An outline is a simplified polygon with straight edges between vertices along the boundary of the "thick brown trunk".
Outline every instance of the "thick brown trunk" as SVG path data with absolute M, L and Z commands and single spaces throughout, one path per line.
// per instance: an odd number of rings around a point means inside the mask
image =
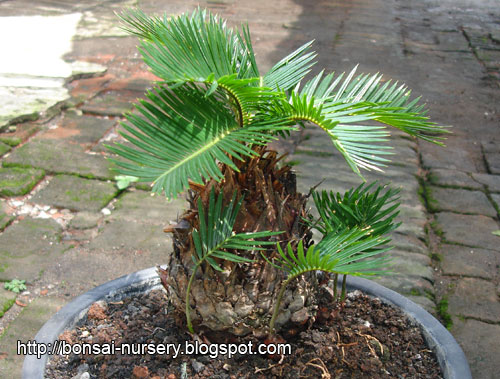
M 306 203 L 307 197 L 296 191 L 295 176 L 288 165 L 278 168 L 279 159 L 276 152 L 258 149 L 259 156 L 252 158 L 245 162 L 237 162 L 240 172 L 224 167 L 225 179 L 220 183 L 211 180 L 204 186 L 193 185 L 189 195 L 190 209 L 182 216 L 176 226 L 167 229 L 173 232 L 174 250 L 170 257 L 167 270 L 160 270 L 160 276 L 170 296 L 171 302 L 179 312 L 184 312 L 186 291 L 188 280 L 194 266 L 191 257 L 194 252 L 191 230 L 199 225 L 198 214 L 196 205 L 199 197 L 206 206 L 209 194 L 213 186 L 217 195 L 222 190 L 227 205 L 236 190 L 238 198 L 245 197 L 234 227 L 234 232 L 281 231 L 285 232 L 274 238 L 284 246 L 290 241 L 294 246 L 302 239 L 306 247 L 310 244 L 311 234 L 302 219 L 307 216 Z M 221 262 L 224 272 L 217 272 L 208 265 L 203 265 L 198 271 L 191 290 L 191 301 L 193 324 L 215 331 L 225 331 L 238 335 L 253 333 L 259 335 L 265 334 L 272 313 L 276 295 L 284 278 L 284 274 L 269 264 L 258 254 L 250 256 L 245 252 L 247 257 L 255 260 L 254 264 L 237 264 L 227 261 Z M 278 327 L 289 321 L 304 323 L 312 316 L 314 306 L 311 294 L 312 281 L 304 279 L 296 280 L 286 292 L 277 322 Z M 265 253 L 270 258 L 277 253 L 274 248 Z

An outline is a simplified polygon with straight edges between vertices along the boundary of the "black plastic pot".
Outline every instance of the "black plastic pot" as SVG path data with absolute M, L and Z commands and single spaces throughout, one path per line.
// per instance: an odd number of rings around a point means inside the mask
M 367 294 L 378 298 L 401 309 L 416 324 L 420 326 L 429 347 L 435 352 L 445 378 L 454 379 L 467 379 L 471 378 L 470 368 L 463 352 L 451 334 L 431 315 L 415 303 L 395 292 L 368 280 L 349 276 L 347 283 L 348 290 L 359 290 Z M 155 268 L 150 268 L 130 274 L 104 284 L 76 298 L 53 316 L 40 330 L 34 338 L 39 343 L 53 343 L 64 330 L 73 328 L 79 320 L 83 319 L 92 303 L 99 300 L 106 300 L 117 301 L 123 298 L 139 293 L 143 293 L 161 287 Z M 44 374 L 48 355 L 44 355 L 39 359 L 33 355 L 29 355 L 24 359 L 22 378 L 27 379 L 42 379 Z

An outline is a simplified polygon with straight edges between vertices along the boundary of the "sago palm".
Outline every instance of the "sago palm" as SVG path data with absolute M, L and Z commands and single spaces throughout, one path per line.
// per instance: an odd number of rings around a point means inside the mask
M 383 144 L 389 135 L 385 126 L 393 126 L 413 136 L 440 144 L 437 134 L 445 130 L 428 121 L 419 99 L 410 100 L 410 91 L 403 85 L 381 81 L 381 75 L 355 75 L 356 68 L 347 75 L 319 74 L 306 80 L 316 57 L 308 43 L 281 60 L 265 74 L 259 73 L 247 26 L 238 31 L 227 27 L 224 20 L 199 9 L 191 13 L 172 18 L 150 17 L 139 11 L 131 11 L 121 16 L 126 29 L 140 38 L 140 50 L 145 62 L 159 79 L 146 98 L 136 103 L 136 111 L 126 115 L 122 135 L 135 147 L 119 144 L 108 148 L 126 160 L 114 159 L 120 173 L 137 181 L 151 182 L 153 191 L 171 198 L 187 190 L 189 208 L 168 231 L 173 233 L 173 252 L 167 259 L 168 266 L 159 273 L 171 301 L 180 314 L 186 315 L 189 329 L 196 327 L 242 335 L 247 333 L 264 334 L 289 322 L 304 322 L 314 316 L 315 304 L 316 271 L 347 275 L 369 275 L 377 273 L 386 261 L 379 254 L 388 250 L 386 234 L 395 228 L 394 219 L 397 214 L 396 191 L 361 186 L 344 194 L 315 193 L 313 198 L 320 215 L 316 221 L 307 211 L 306 202 L 309 196 L 297 193 L 294 173 L 277 152 L 268 149 L 268 143 L 281 136 L 287 136 L 307 122 L 320 127 L 353 170 L 361 176 L 360 169 L 379 170 L 388 161 L 389 147 Z M 311 228 L 315 228 L 324 236 L 317 245 L 312 240 Z

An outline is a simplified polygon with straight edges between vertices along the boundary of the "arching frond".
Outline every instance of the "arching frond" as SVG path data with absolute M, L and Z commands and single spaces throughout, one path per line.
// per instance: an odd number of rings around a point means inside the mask
M 290 108 L 285 107 L 286 112 L 292 119 L 312 122 L 324 129 L 330 137 L 334 146 L 339 150 L 353 170 L 361 176 L 360 168 L 379 170 L 390 160 L 385 157 L 391 154 L 390 147 L 384 145 L 390 135 L 384 125 L 393 126 L 413 136 L 439 144 L 441 138 L 436 135 L 446 132 L 445 128 L 429 122 L 423 105 L 418 104 L 419 98 L 410 100 L 410 92 L 406 86 L 388 83 L 381 84 L 382 75 L 378 74 L 371 75 L 365 74 L 355 76 L 357 66 L 344 79 L 345 73 L 335 77 L 333 73 L 325 76 L 323 71 L 311 79 L 301 89 L 298 84 L 293 93 L 289 95 Z M 375 121 L 378 125 L 369 124 Z
M 121 18 L 127 31 L 138 36 L 142 40 L 140 50 L 145 62 L 156 76 L 161 78 L 170 85 L 183 83 L 187 81 L 205 82 L 208 77 L 213 74 L 215 79 L 228 75 L 236 74 L 238 78 L 245 78 L 260 77 L 252 48 L 248 27 L 243 27 L 243 35 L 227 26 L 225 21 L 204 10 L 197 9 L 191 13 L 169 18 L 149 16 L 138 10 L 132 10 L 122 14 Z
M 250 156 L 255 154 L 251 147 L 256 144 L 263 145 L 275 138 L 269 131 L 289 129 L 273 120 L 256 119 L 243 128 L 236 122 L 230 109 L 213 96 L 204 96 L 204 89 L 194 84 L 170 90 L 161 86 L 148 93 L 148 101 L 142 100 L 136 107 L 140 114 L 126 114 L 128 122 L 121 125 L 127 133 L 121 133 L 136 149 L 120 144 L 108 147 L 111 151 L 129 160 L 125 161 L 114 159 L 120 174 L 138 177 L 140 181 L 153 182 L 153 191 L 160 193 L 164 192 L 169 197 L 174 197 L 189 186 L 188 179 L 200 184 L 209 177 L 220 181 L 223 177 L 218 162 L 224 163 L 236 170 L 237 168 L 230 158 L 242 159 L 243 156 Z

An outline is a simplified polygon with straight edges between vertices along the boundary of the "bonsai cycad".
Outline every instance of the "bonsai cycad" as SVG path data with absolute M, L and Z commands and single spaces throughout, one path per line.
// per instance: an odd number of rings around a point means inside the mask
M 174 252 L 168 257 L 167 269 L 157 268 L 174 308 L 186 315 L 189 330 L 194 332 L 193 325 L 216 331 L 225 330 L 237 335 L 249 334 L 264 335 L 289 322 L 305 322 L 315 316 L 317 278 L 315 273 L 320 270 L 337 275 L 372 275 L 380 273 L 388 261 L 380 254 L 388 250 L 386 234 L 396 227 L 393 221 L 397 214 L 397 192 L 374 185 L 363 185 L 343 195 L 312 191 L 319 218 L 315 219 L 306 208 L 308 196 L 297 193 L 294 173 L 278 153 L 267 148 L 267 144 L 280 136 L 287 136 L 306 122 L 314 124 L 323 130 L 354 171 L 360 175 L 360 169 L 379 169 L 388 161 L 389 147 L 383 145 L 389 135 L 385 128 L 387 124 L 424 140 L 440 143 L 434 135 L 445 130 L 427 120 L 424 109 L 403 85 L 381 82 L 381 75 L 355 75 L 356 68 L 346 76 L 320 73 L 310 79 L 305 79 L 314 63 L 315 56 L 308 43 L 286 57 L 262 76 L 257 66 L 248 28 L 244 26 L 240 32 L 228 28 L 223 20 L 201 9 L 171 18 L 148 17 L 139 11 L 131 11 L 121 16 L 127 30 L 140 38 L 144 61 L 159 79 L 154 88 L 136 106 L 136 112 L 127 114 L 122 135 L 131 143 L 109 146 L 110 150 L 127 160 L 114 160 L 123 181 L 152 182 L 152 190 L 171 198 L 187 190 L 190 207 L 168 231 L 173 233 Z M 314 244 L 311 229 L 317 229 L 322 235 L 321 242 Z

